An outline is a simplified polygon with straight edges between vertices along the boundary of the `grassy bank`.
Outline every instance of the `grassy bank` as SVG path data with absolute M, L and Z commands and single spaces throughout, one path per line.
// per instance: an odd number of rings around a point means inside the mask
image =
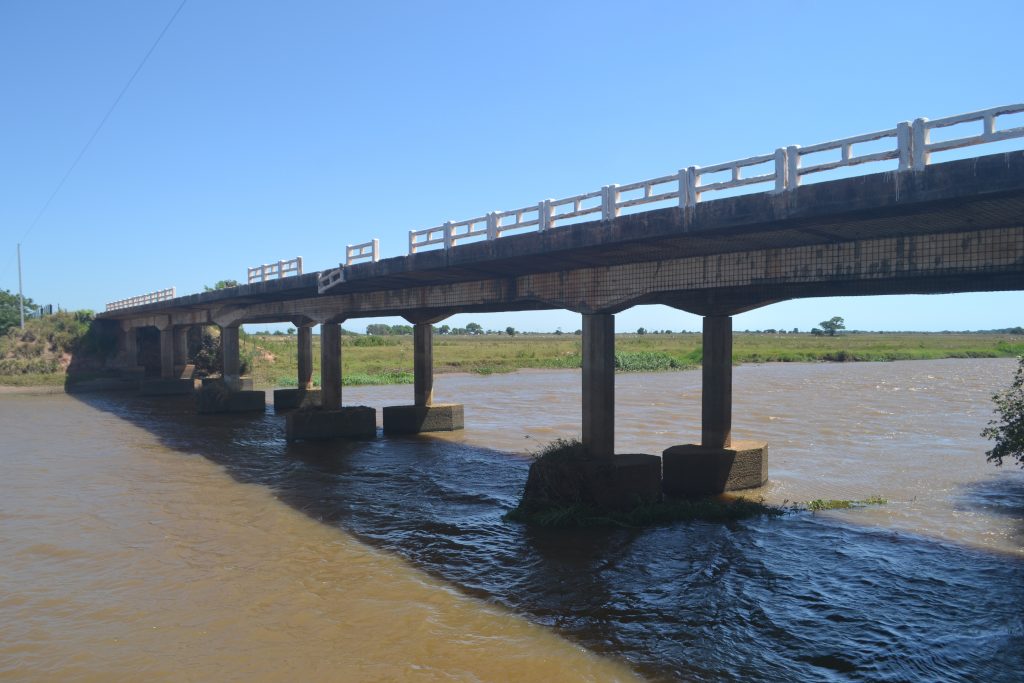
M 1011 357 L 1024 353 L 1024 337 L 1002 334 L 846 334 L 834 337 L 822 337 L 805 334 L 735 334 L 733 360 L 737 363 L 778 362 L 835 362 L 913 360 L 921 359 Z M 581 337 L 574 335 L 520 335 L 434 336 L 435 372 L 503 373 L 523 369 L 579 368 L 581 360 Z M 411 336 L 344 336 L 343 341 L 343 376 L 348 384 L 412 383 L 413 360 Z M 625 334 L 616 336 L 617 368 L 621 371 L 652 371 L 688 369 L 701 365 L 701 334 Z M 296 374 L 296 339 L 288 336 L 250 335 L 242 342 L 253 357 L 253 375 L 259 385 L 294 386 Z M 319 375 L 319 339 L 314 337 L 314 377 Z
M 848 333 L 833 337 L 795 334 L 739 333 L 734 335 L 734 359 L 735 363 L 880 361 L 980 357 L 1011 357 L 1024 353 L 1024 336 L 1006 334 L 906 333 L 888 334 Z M 434 360 L 436 373 L 463 372 L 482 374 L 502 373 L 525 369 L 580 368 L 581 358 L 581 337 L 573 334 L 523 334 L 462 336 L 434 335 Z M 96 340 L 90 339 L 85 317 L 74 314 L 64 314 L 32 322 L 25 334 L 14 330 L 0 340 L 0 385 L 23 386 L 60 385 L 73 353 L 99 346 Z M 411 336 L 344 335 L 343 340 L 343 380 L 349 385 L 412 383 L 413 353 Z M 622 334 L 616 336 L 616 359 L 618 371 L 668 371 L 699 367 L 701 360 L 701 334 Z M 243 356 L 252 359 L 252 374 L 259 386 L 295 386 L 297 373 L 296 336 L 249 334 L 241 338 Z M 319 376 L 319 337 L 314 337 L 314 379 Z

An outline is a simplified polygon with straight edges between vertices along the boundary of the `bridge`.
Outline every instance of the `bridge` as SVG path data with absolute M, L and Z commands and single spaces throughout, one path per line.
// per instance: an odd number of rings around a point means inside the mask
M 688 166 L 673 174 L 600 190 L 410 232 L 407 255 L 381 259 L 379 240 L 349 246 L 338 268 L 303 274 L 300 259 L 250 269 L 247 285 L 178 297 L 172 289 L 112 303 L 99 317 L 120 330 L 119 364 L 138 366 L 137 329 L 152 326 L 160 331 L 161 377 L 188 392 L 192 384 L 174 380 L 176 368 L 187 362 L 185 335 L 194 326 L 219 325 L 223 344 L 224 383 L 232 392 L 222 410 L 264 409 L 264 394 L 245 391 L 239 373 L 238 329 L 244 323 L 290 322 L 298 329 L 298 390 L 274 392 L 276 408 L 315 404 L 321 409 L 288 412 L 288 438 L 374 435 L 376 415 L 342 406 L 340 325 L 345 319 L 400 315 L 414 325 L 414 384 L 412 405 L 384 408 L 384 431 L 411 432 L 462 428 L 462 405 L 433 403 L 432 325 L 456 313 L 567 309 L 582 314 L 582 440 L 590 455 L 618 466 L 631 496 L 656 477 L 669 493 L 692 493 L 760 486 L 767 478 L 767 445 L 732 439 L 732 315 L 773 303 L 802 297 L 1024 290 L 1024 150 L 933 163 L 932 154 L 1024 136 L 1024 126 L 1001 126 L 1024 110 L 1017 104 L 933 120 L 904 121 L 889 129 L 809 146 L 788 146 L 771 153 L 707 167 Z M 700 443 L 668 446 L 661 458 L 639 460 L 614 454 L 614 315 L 632 306 L 658 303 L 703 316 L 702 427 Z M 312 333 L 313 326 L 321 325 L 320 395 L 312 389 Z M 856 176 L 857 166 L 888 162 L 896 168 Z M 808 183 L 824 171 L 849 171 L 850 177 Z

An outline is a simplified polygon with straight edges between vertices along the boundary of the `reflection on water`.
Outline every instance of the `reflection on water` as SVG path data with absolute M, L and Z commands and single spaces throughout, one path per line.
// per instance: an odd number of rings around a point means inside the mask
M 542 372 L 490 377 L 438 376 L 436 399 L 465 402 L 467 431 L 450 435 L 314 444 L 283 442 L 281 418 L 194 416 L 187 402 L 101 397 L 0 397 L 0 427 L 5 437 L 0 504 L 0 678 L 103 680 L 368 680 L 445 677 L 485 680 L 612 680 L 629 676 L 626 666 L 653 680 L 1019 680 L 1024 638 L 1019 606 L 1024 598 L 1024 475 L 985 464 L 979 432 L 991 413 L 989 395 L 1009 380 L 1013 362 L 966 360 L 885 364 L 744 366 L 735 370 L 735 435 L 769 440 L 771 482 L 756 494 L 773 501 L 883 496 L 892 502 L 882 507 L 717 525 L 677 524 L 645 529 L 533 530 L 501 520 L 523 486 L 528 460 L 518 454 L 556 437 L 579 433 L 579 373 Z M 617 449 L 654 453 L 699 435 L 699 372 L 617 376 Z M 345 402 L 384 406 L 409 401 L 410 387 L 345 388 Z M 529 626 L 506 608 L 550 630 Z

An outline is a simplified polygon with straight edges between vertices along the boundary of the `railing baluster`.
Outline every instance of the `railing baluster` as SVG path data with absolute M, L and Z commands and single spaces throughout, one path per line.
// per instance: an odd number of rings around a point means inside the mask
M 922 117 L 914 120 L 912 125 L 913 141 L 912 145 L 913 151 L 913 171 L 923 171 L 928 163 L 930 156 L 927 148 L 929 143 L 929 132 L 927 124 L 927 119 Z

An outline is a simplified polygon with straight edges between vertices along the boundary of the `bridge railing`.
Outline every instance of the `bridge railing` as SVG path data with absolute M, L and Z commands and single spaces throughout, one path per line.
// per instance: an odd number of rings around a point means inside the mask
M 286 260 L 281 260 L 275 263 L 265 264 L 247 269 L 247 280 L 248 284 L 287 277 L 301 275 L 302 273 L 302 257 L 295 257 L 297 258 Z
M 929 164 L 931 154 L 964 147 L 1024 137 L 1024 125 L 999 129 L 1000 118 L 1024 112 L 1024 104 L 1014 104 L 933 120 L 924 118 L 901 122 L 892 128 L 808 146 L 791 145 L 769 153 L 705 167 L 689 166 L 675 173 L 623 185 L 606 185 L 601 190 L 559 199 L 546 199 L 535 205 L 507 211 L 497 211 L 475 218 L 409 232 L 408 253 L 414 254 L 423 249 L 437 247 L 448 250 L 467 240 L 497 239 L 509 233 L 532 229 L 542 232 L 570 220 L 591 215 L 607 221 L 620 216 L 623 209 L 675 201 L 680 208 L 692 207 L 705 200 L 704 194 L 733 190 L 753 185 L 767 185 L 766 191 L 777 193 L 790 191 L 800 186 L 805 176 L 864 164 L 898 160 L 898 171 L 921 171 Z M 981 133 L 935 142 L 930 141 L 931 131 L 972 122 L 981 122 Z
M 346 265 L 351 265 L 358 262 L 369 261 L 375 262 L 379 260 L 379 239 L 375 239 L 361 244 L 346 246 Z
M 113 311 L 166 301 L 175 298 L 175 287 L 170 288 L 111 302 L 106 304 L 106 311 Z

